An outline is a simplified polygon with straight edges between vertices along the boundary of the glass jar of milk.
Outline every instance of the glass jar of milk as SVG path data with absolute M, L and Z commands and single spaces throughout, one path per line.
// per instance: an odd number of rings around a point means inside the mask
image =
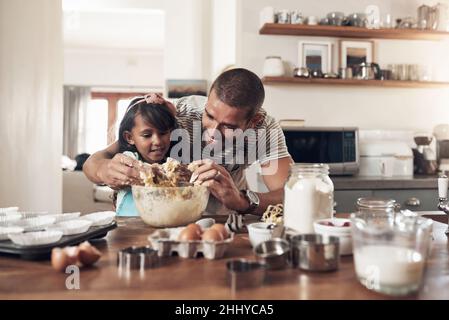
M 357 276 L 360 282 L 369 289 L 391 295 L 406 295 L 418 291 L 422 281 L 426 261 L 430 251 L 431 244 L 432 220 L 421 217 L 410 211 L 393 212 L 391 206 L 382 214 L 381 210 L 368 211 L 366 208 L 351 215 L 354 263 Z
M 329 177 L 329 167 L 325 164 L 293 164 L 290 169 L 290 175 L 284 187 L 284 223 L 285 227 L 290 228 L 300 233 L 314 233 L 313 223 L 317 220 L 321 219 L 332 218 L 333 214 L 333 207 L 334 199 L 333 195 L 334 189 L 333 183 Z

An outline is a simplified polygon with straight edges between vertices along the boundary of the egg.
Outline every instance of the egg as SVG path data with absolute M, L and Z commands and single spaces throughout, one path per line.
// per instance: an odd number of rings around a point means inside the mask
M 180 233 L 178 237 L 178 240 L 181 241 L 188 241 L 201 240 L 201 235 L 195 228 L 189 227 L 185 227 Z
M 227 230 L 223 224 L 215 224 L 211 226 L 210 229 L 214 229 L 216 230 L 222 235 L 223 239 L 225 239 L 229 237 L 229 234 Z
M 191 223 L 187 225 L 186 228 L 189 228 L 194 230 L 200 235 L 201 235 L 203 231 L 200 225 L 199 225 L 195 223 Z
M 78 251 L 77 247 L 67 247 L 62 249 L 60 248 L 53 248 L 51 254 L 51 263 L 54 269 L 58 270 L 56 271 L 64 272 L 69 265 L 75 265 L 77 264 L 78 256 Z
M 101 255 L 100 251 L 90 244 L 90 243 L 86 241 L 79 245 L 78 259 L 80 263 L 84 266 L 89 266 L 93 264 L 100 259 Z
M 222 241 L 223 239 L 223 237 L 221 233 L 215 229 L 211 228 L 210 228 L 203 232 L 202 239 L 204 241 L 208 241 L 213 242 Z

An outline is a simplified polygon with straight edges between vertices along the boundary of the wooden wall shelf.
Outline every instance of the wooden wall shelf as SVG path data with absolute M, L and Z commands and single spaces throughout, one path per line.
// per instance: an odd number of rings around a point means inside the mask
M 384 80 L 368 80 L 346 79 L 333 79 L 311 78 L 281 77 L 262 77 L 262 83 L 269 85 L 326 85 L 357 86 L 389 87 L 394 88 L 449 88 L 449 82 L 430 82 L 408 81 Z
M 353 27 L 339 26 L 315 25 L 317 26 L 290 24 L 267 23 L 259 30 L 259 34 L 266 35 L 279 35 L 302 36 L 321 36 L 347 38 L 366 38 L 389 39 L 418 40 L 441 40 L 449 38 L 449 32 L 412 29 L 370 29 Z

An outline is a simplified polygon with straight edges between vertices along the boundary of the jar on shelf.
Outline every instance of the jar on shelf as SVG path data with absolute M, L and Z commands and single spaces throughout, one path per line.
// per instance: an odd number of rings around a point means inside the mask
M 325 164 L 293 164 L 290 169 L 290 175 L 284 187 L 284 224 L 286 228 L 292 229 L 300 233 L 314 233 L 313 223 L 317 220 L 321 219 L 332 218 L 333 214 L 334 196 L 334 186 L 332 181 L 329 176 L 329 166 Z
M 280 56 L 267 56 L 265 59 L 263 71 L 263 75 L 265 76 L 278 77 L 283 76 L 285 72 L 283 64 L 283 62 Z

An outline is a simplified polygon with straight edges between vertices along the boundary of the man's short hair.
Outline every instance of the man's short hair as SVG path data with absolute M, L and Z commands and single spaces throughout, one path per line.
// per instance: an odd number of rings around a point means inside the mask
M 248 110 L 248 118 L 252 118 L 262 106 L 265 97 L 265 93 L 263 85 L 259 77 L 254 73 L 246 69 L 240 68 L 236 68 L 224 72 L 216 78 L 211 87 L 210 92 L 214 91 L 218 98 L 224 103 L 232 107 L 246 109 Z

